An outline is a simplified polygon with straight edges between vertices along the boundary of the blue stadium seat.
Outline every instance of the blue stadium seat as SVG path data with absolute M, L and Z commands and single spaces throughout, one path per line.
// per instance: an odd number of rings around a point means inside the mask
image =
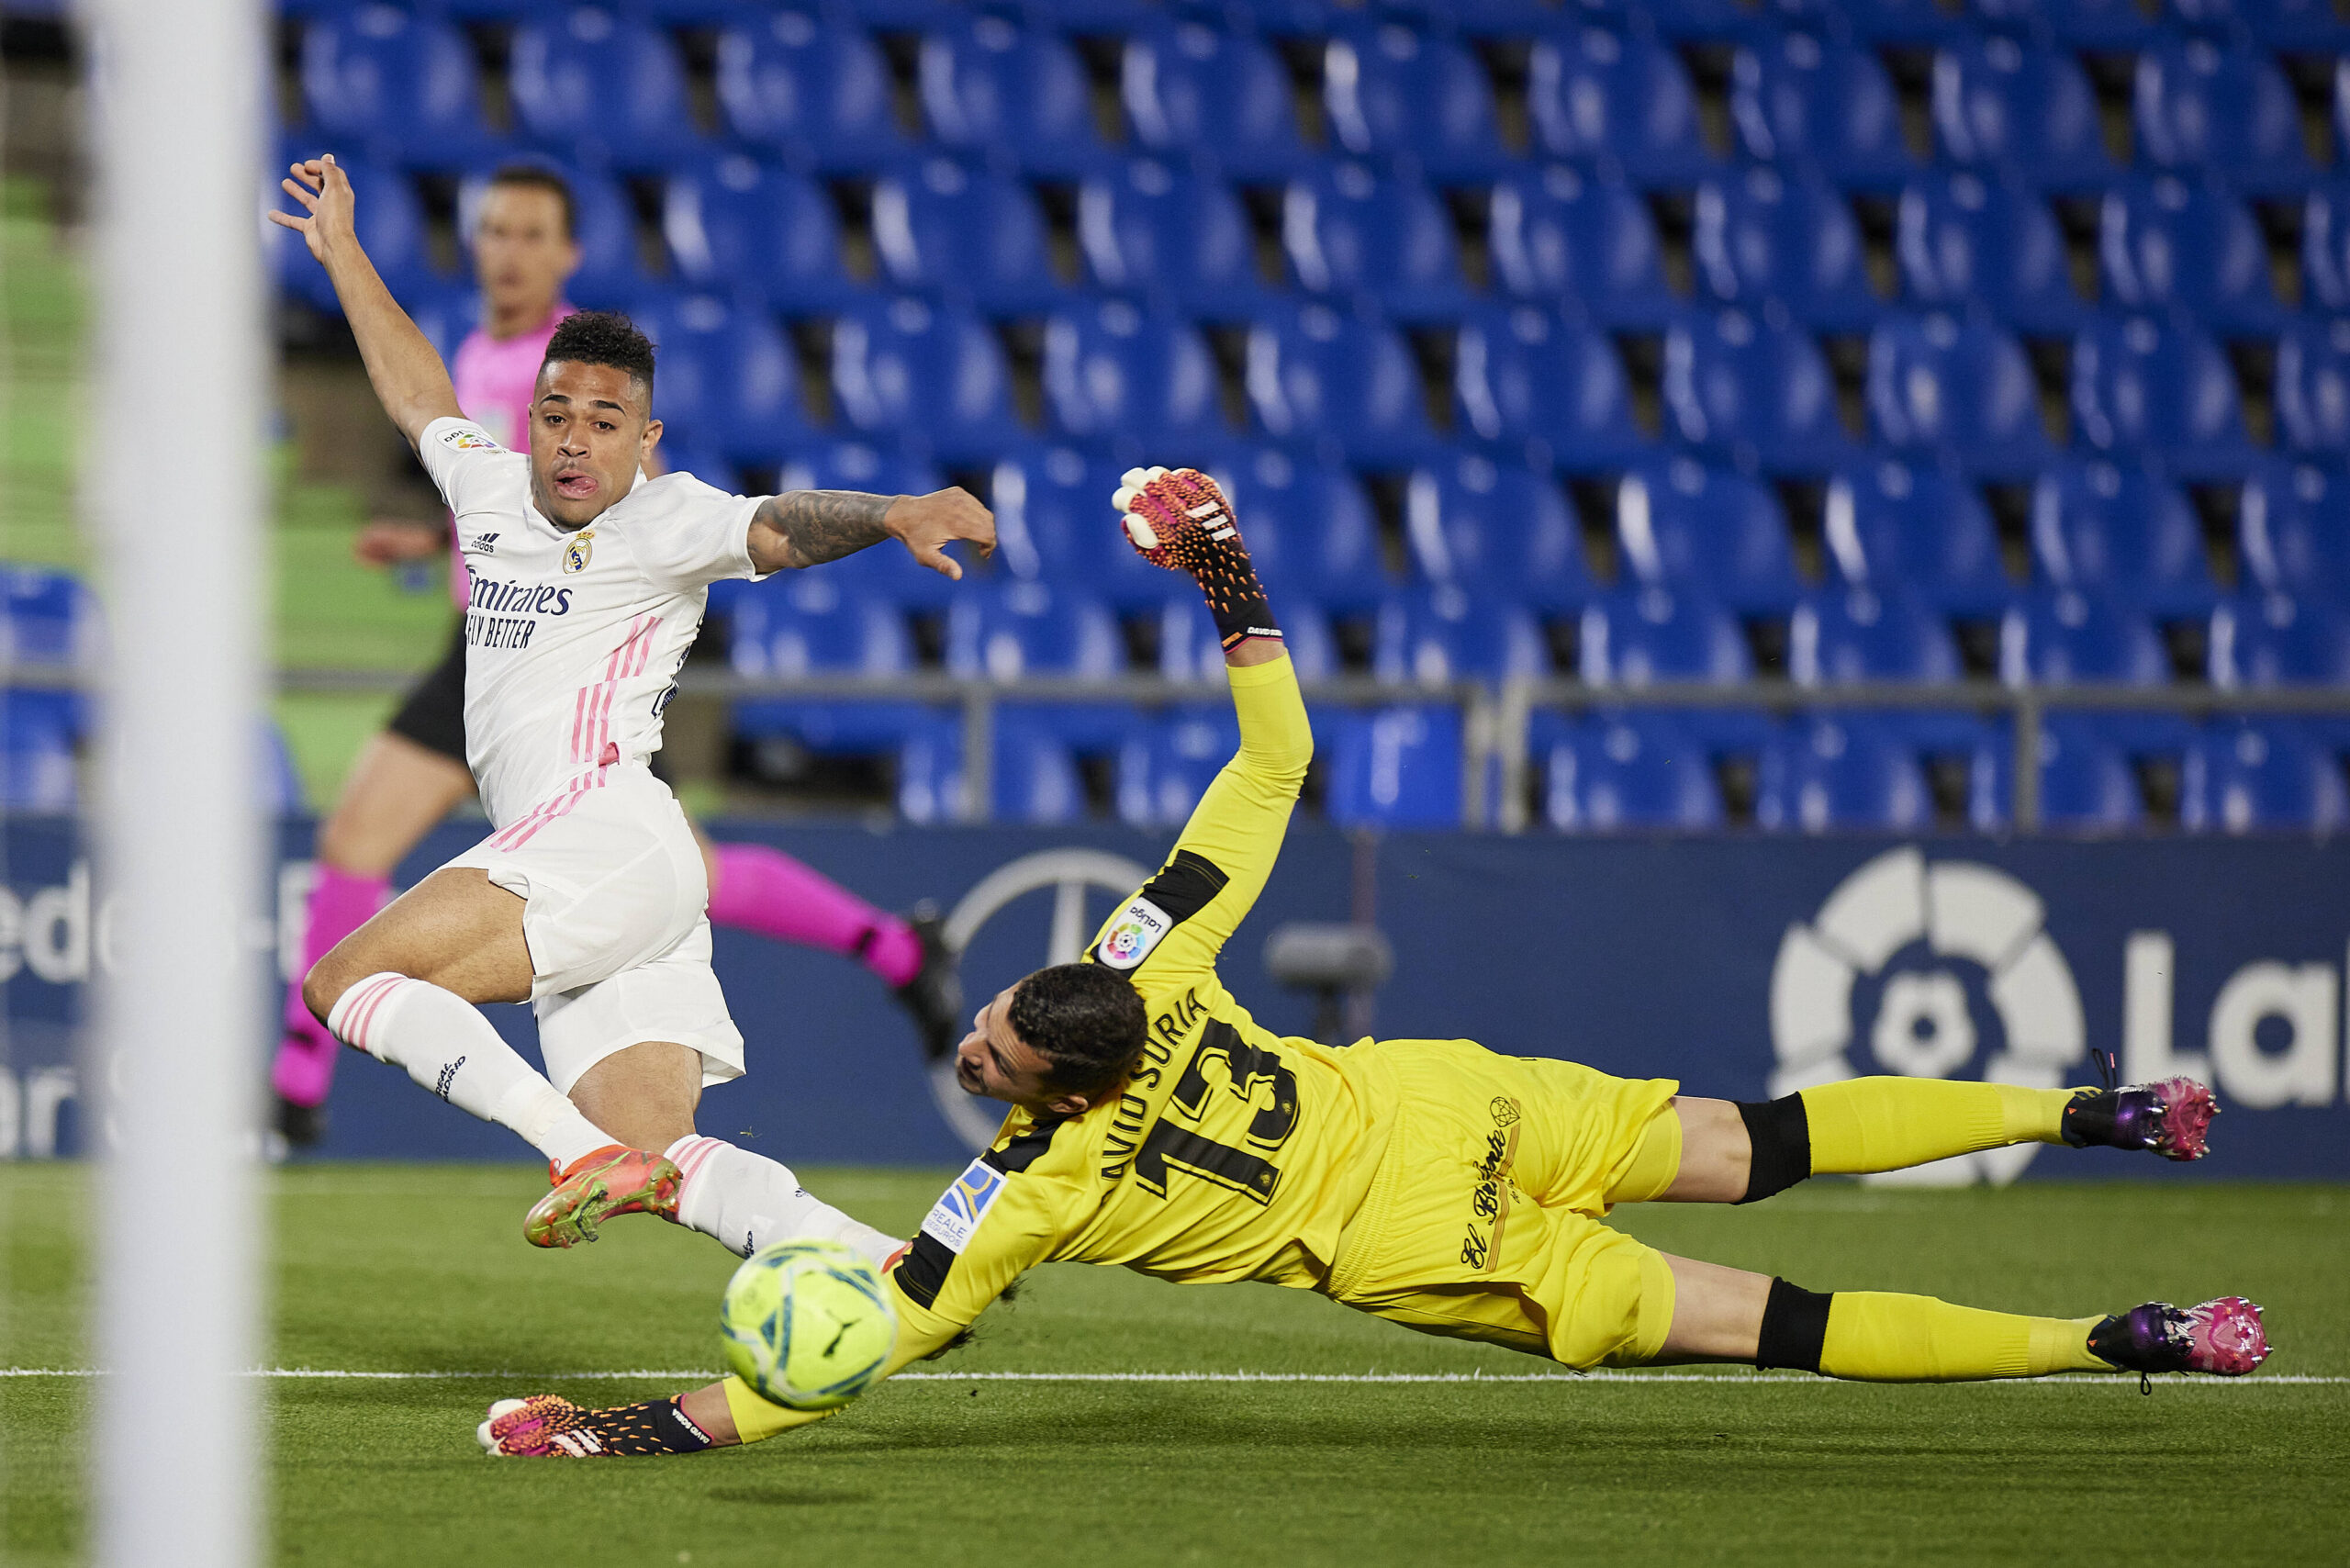
M 2169 8 L 2188 27 L 2221 33 L 2242 32 L 2264 46 L 2284 51 L 2339 53 L 2350 49 L 2350 29 L 2325 0 L 2172 0 Z
M 395 298 L 410 304 L 455 290 L 459 281 L 442 274 L 431 263 L 429 228 L 423 206 L 409 178 L 395 169 L 336 152 L 337 161 L 352 185 L 355 198 L 354 221 L 360 241 Z M 341 308 L 325 269 L 309 253 L 300 235 L 271 223 L 263 232 L 264 252 L 275 286 L 319 311 L 340 316 Z M 262 192 L 264 208 L 292 213 L 298 210 L 277 184 L 295 157 L 313 157 L 318 151 L 293 141 Z
M 1473 39 L 1521 39 L 1556 17 L 1544 0 L 1373 0 L 1371 8 L 1375 15 L 1394 18 L 1424 29 Z M 1578 14 L 1595 15 L 1615 8 L 1614 0 L 1587 0 L 1566 8 Z
M 2243 333 L 2274 331 L 2284 316 L 2271 287 L 2266 240 L 2246 207 L 2232 196 L 2211 189 L 2194 189 L 2174 175 L 2131 180 L 2107 191 L 2100 205 L 2099 259 L 2104 289 L 2114 305 L 2129 309 L 2180 308 L 2219 331 Z
M 2250 584 L 2272 593 L 2328 601 L 2350 609 L 2350 529 L 2342 524 L 2350 512 L 2350 479 L 2311 465 L 2269 463 L 2249 474 L 2240 493 L 2238 510 L 2240 559 Z
M 1796 607 L 1790 622 L 1788 654 L 1790 678 L 1802 686 L 1841 685 L 1880 681 L 1946 682 L 1960 679 L 1962 670 L 1957 649 L 1947 626 L 1904 588 L 1847 587 L 1814 592 Z
M 1328 722 L 1329 785 L 1326 806 L 1331 822 L 1339 825 L 1438 829 L 1460 825 L 1463 799 L 1461 720 L 1458 710 L 1449 706 L 1406 706 L 1338 715 Z
M 1541 474 L 1473 454 L 1459 454 L 1415 469 L 1406 484 L 1404 511 L 1406 538 L 1416 566 L 1428 583 L 1455 585 L 1487 599 L 1507 599 L 1555 614 L 1577 610 L 1599 593 L 1585 561 L 1578 520 L 1558 482 Z
M 1270 48 L 1257 37 L 1218 30 L 1193 21 L 1168 20 L 1138 31 L 1127 40 L 1122 59 L 1121 95 L 1134 139 L 1141 147 L 1173 161 L 1204 155 L 1226 176 L 1250 180 L 1284 179 L 1315 162 L 1300 133 L 1288 72 Z
M 2208 727 L 2187 752 L 2181 775 L 2180 822 L 2188 831 L 2238 833 L 2288 830 L 2331 832 L 2350 824 L 2350 802 L 2339 766 L 2290 721 L 2221 719 Z
M 1669 40 L 1704 46 L 1737 43 L 1759 36 L 1767 36 L 1772 29 L 1760 9 L 1735 0 L 1587 0 L 1563 7 L 1572 14 L 1583 13 L 1595 25 L 1653 34 Z
M 1855 217 L 1840 195 L 1813 175 L 1758 167 L 1698 187 L 1691 249 L 1700 286 L 1719 303 L 1754 309 L 1774 300 L 1807 326 L 1833 330 L 1864 330 L 1882 308 L 1867 282 L 1863 247 Z
M 1413 353 L 1394 330 L 1382 323 L 1348 318 L 1325 305 L 1310 304 L 1261 316 L 1248 333 L 1246 385 L 1256 420 L 1265 434 L 1277 441 L 1311 444 L 1333 454 L 1391 464 L 1414 460 L 1435 446 Z
M 2300 252 L 2306 306 L 2329 310 L 2350 310 L 2350 181 L 2336 179 L 2314 185 L 2303 203 Z M 2339 79 L 2350 84 L 2350 71 L 2344 71 Z
M 896 287 L 972 302 L 988 311 L 1029 312 L 1045 310 L 1063 297 L 1049 264 L 1044 218 L 1029 187 L 1013 178 L 951 158 L 933 156 L 896 170 L 876 182 L 871 198 L 874 245 L 889 282 Z
M 1123 642 L 1114 618 L 1104 604 L 1073 587 L 1057 587 L 1041 581 L 966 582 L 953 597 L 947 610 L 946 662 L 950 673 L 1005 682 L 1037 676 L 1109 680 L 1124 673 Z
M 2302 140 L 2298 103 L 2290 85 L 2272 57 L 2249 50 L 2224 49 L 2200 38 L 2160 41 L 2137 55 L 2134 84 L 2134 122 L 2140 152 L 2146 161 L 2165 168 L 2209 170 L 2247 192 L 2295 190 L 2306 185 L 2313 173 Z
M 1219 633 L 1199 595 L 1194 592 L 1166 599 L 1157 608 L 1156 622 L 1158 631 L 1158 674 L 1171 681 L 1217 686 L 1225 681 L 1225 657 Z M 1299 596 L 1271 588 L 1286 649 L 1301 682 L 1335 679 L 1341 674 L 1341 661 L 1329 620 L 1319 605 Z
M 2277 345 L 2275 403 L 2283 448 L 2339 465 L 2350 453 L 2350 317 L 2336 316 L 2329 319 L 2299 319 L 2290 323 Z
M 1237 750 L 1241 740 L 1237 722 L 1229 704 L 1172 708 L 1155 721 L 1137 724 L 1119 754 L 1116 778 L 1116 802 L 1119 818 L 1129 825 L 1147 828 L 1180 828 L 1188 819 L 1203 795 Z
M 1146 312 L 1125 299 L 1076 302 L 1056 312 L 1046 324 L 1043 381 L 1046 401 L 1055 425 L 1072 438 L 1114 444 L 1135 461 L 1178 446 L 1210 442 L 1229 434 L 1220 411 L 1214 363 L 1200 333 L 1184 319 Z
M 672 174 L 664 189 L 663 229 L 675 276 L 695 288 L 721 291 L 752 290 L 772 308 L 802 315 L 839 307 L 856 292 L 842 266 L 838 218 L 828 194 L 808 176 L 763 165 L 746 155 L 733 153 Z
M 1802 595 L 1785 516 L 1774 492 L 1757 480 L 1684 458 L 1628 472 L 1617 487 L 1617 535 L 1622 570 L 1642 584 L 1705 588 L 1740 614 L 1770 614 L 1788 612 Z
M 533 14 L 515 31 L 510 45 L 509 84 L 517 128 L 552 153 L 623 169 L 662 169 L 701 144 L 690 112 L 684 62 L 669 35 L 615 8 L 593 5 Z
M 1940 459 L 1971 472 L 1998 476 L 2027 475 L 2055 455 L 2040 417 L 2036 378 L 2020 345 L 2003 329 L 1937 313 L 1920 318 L 1895 318 L 1881 323 L 1871 337 L 1865 389 L 1872 427 L 1881 443 L 1915 457 Z
M 1823 508 L 1823 540 L 1841 582 L 1886 589 L 1905 585 L 1942 612 L 1965 616 L 1996 615 L 2005 610 L 2014 592 L 2004 572 L 1996 529 L 1982 495 L 1967 482 L 1939 468 L 1883 460 L 1852 466 L 1830 483 Z
M 789 699 L 765 699 L 736 702 L 729 716 L 734 734 L 751 741 L 786 741 L 794 748 L 824 757 L 880 757 L 890 764 L 898 814 L 910 823 L 925 825 L 957 820 L 963 792 L 963 762 L 959 725 L 953 711 L 910 701 L 822 701 Z
M 690 474 L 714 487 L 734 494 L 744 493 L 744 477 L 737 465 L 713 443 L 683 438 L 672 440 L 666 430 L 656 454 L 656 462 L 666 471 Z M 717 583 L 712 585 L 713 605 L 720 590 Z
M 997 521 L 999 566 L 1017 578 L 1069 584 L 1099 597 L 1118 610 L 1156 609 L 1189 586 L 1182 577 L 1145 562 L 1125 541 L 1111 502 L 1125 464 L 1067 443 L 1024 443 L 1002 454 L 991 468 L 990 502 Z M 1256 553 L 1256 530 L 1250 529 L 1252 554 Z
M 1581 620 L 1578 650 L 1580 678 L 1588 685 L 1638 687 L 1672 682 L 1738 683 L 1752 678 L 1752 655 L 1735 618 L 1699 588 L 1651 586 L 1617 589 L 1586 606 Z
M 1368 164 L 1350 161 L 1331 163 L 1289 183 L 1283 197 L 1282 237 L 1290 268 L 1300 286 L 1336 304 L 1350 304 L 1405 321 L 1456 316 L 1469 305 L 1451 218 L 1433 191 L 1416 178 L 1377 175 Z
M 824 172 L 873 168 L 893 162 L 910 148 L 891 112 L 890 67 L 867 33 L 797 8 L 741 16 L 718 39 L 716 88 L 724 125 L 735 139 Z
M 96 598 L 76 576 L 50 567 L 0 564 L 0 670 L 19 666 L 63 669 L 89 666 L 101 652 L 102 625 Z
M 2144 825 L 2144 801 L 2123 739 L 2133 725 L 2116 726 L 2101 715 L 2058 711 L 2043 715 L 2039 740 L 2039 821 L 2043 829 L 2095 834 L 2123 833 Z M 1970 824 L 1979 831 L 2000 831 L 2012 823 L 2014 747 L 2007 726 L 1986 727 L 1970 767 Z
M 2079 189 L 2099 187 L 2122 174 L 2103 140 L 2095 94 L 2079 62 L 2067 53 L 1998 35 L 1944 48 L 1934 59 L 1931 102 L 1936 132 L 1944 157 L 1956 163 L 2039 187 Z
M 1510 599 L 1480 598 L 1451 583 L 1405 590 L 1382 605 L 1373 622 L 1372 674 L 1386 684 L 1445 688 L 1466 679 L 1497 684 L 1514 678 L 1546 679 L 1552 672 L 1548 643 L 1539 622 L 1526 607 Z
M 1510 308 L 1488 307 L 1471 313 L 1460 328 L 1454 355 L 1455 434 L 1474 439 L 1538 468 L 1558 467 L 1572 472 L 1612 471 L 1655 455 L 1655 445 L 1635 425 L 1630 387 L 1615 346 L 1603 332 L 1566 321 L 1530 304 Z
M 1970 10 L 1994 28 L 2029 29 L 2069 49 L 2120 52 L 2137 48 L 2155 36 L 2159 26 L 2135 0 L 1971 0 Z
M 2068 462 L 2051 466 L 2034 485 L 2031 532 L 2036 579 L 2050 587 L 2096 595 L 2118 595 L 2128 602 L 2161 615 L 2199 615 L 2210 611 L 2218 596 L 2205 555 L 2199 515 L 2182 490 L 2156 476 L 2104 463 Z
M 2221 601 L 2211 616 L 2210 645 L 2210 675 L 2213 685 L 2231 689 L 2307 685 L 2350 686 L 2350 618 L 2340 608 L 2319 599 L 2297 599 L 2281 593 L 2255 594 Z
M 1931 824 L 1932 800 L 1920 762 L 1892 726 L 1865 713 L 1845 713 L 1799 718 L 1762 748 L 1755 808 L 1757 824 L 1768 831 L 1816 833 L 1856 829 L 1910 832 Z
M 756 585 L 744 584 L 728 599 L 728 653 L 734 671 L 748 678 L 796 678 L 814 675 L 891 677 L 908 674 L 917 665 L 914 646 L 906 622 L 895 605 L 844 588 L 832 571 L 785 572 Z
M 1720 828 L 1725 817 L 1720 792 L 1704 751 L 1671 716 L 1638 711 L 1577 722 L 1555 711 L 1538 711 L 1529 717 L 1528 742 L 1530 756 L 1541 769 L 1543 820 L 1554 829 L 1570 832 L 1673 829 L 1700 831 Z
M 1033 173 L 1080 176 L 1107 164 L 1110 156 L 1095 129 L 1085 68 L 1068 41 L 1049 33 L 1022 28 L 1002 17 L 983 14 L 929 31 L 920 46 L 919 84 L 922 105 L 934 135 L 948 148 L 977 154 L 1007 155 Z
M 65 690 L 10 689 L 0 691 L 0 810 L 37 813 L 73 812 L 79 803 L 76 745 L 84 729 L 80 695 Z
M 1885 66 L 1871 50 L 1847 43 L 1827 42 L 1807 32 L 1793 32 L 1739 49 L 1733 62 L 1730 108 L 1740 143 L 1748 157 L 1768 162 L 1812 162 L 1838 183 L 1848 185 L 1896 185 L 1919 170 L 1902 139 L 1898 102 Z
M 1298 599 L 1343 615 L 1366 611 L 1385 599 L 1393 588 L 1382 566 L 1377 522 L 1360 484 L 1348 468 L 1328 460 L 1300 456 L 1276 446 L 1237 450 L 1214 468 L 1225 487 L 1260 573 L 1275 599 L 1276 612 L 1287 616 L 1289 604 Z
M 1105 289 L 1158 299 L 1205 319 L 1242 319 L 1268 306 L 1269 293 L 1256 267 L 1253 235 L 1247 214 L 1230 188 L 1221 179 L 1186 172 L 1159 159 L 1137 159 L 1085 181 L 1079 193 L 1078 236 L 1092 280 Z
M 299 54 L 302 96 L 313 137 L 340 158 L 373 156 L 418 166 L 453 167 L 497 157 L 499 142 L 483 118 L 481 88 L 476 57 L 461 32 L 442 18 L 389 5 L 365 5 L 305 28 Z
M 1506 176 L 1493 186 L 1489 202 L 1488 254 L 1499 286 L 1516 297 L 1549 303 L 1565 300 L 1567 309 L 1605 325 L 1652 329 L 1677 318 L 1684 307 L 1666 284 L 1655 220 L 1641 199 L 1619 179 L 1595 178 L 1564 163 Z
M 1538 150 L 1544 154 L 1597 165 L 1603 172 L 1620 173 L 1636 183 L 1684 180 L 1705 175 L 1717 166 L 1700 133 L 1695 95 L 1684 66 L 1667 46 L 1634 32 L 1568 28 L 1550 33 L 1536 44 L 1530 59 L 1529 104 Z
M 1082 821 L 1086 815 L 1085 793 L 1077 758 L 1078 749 L 1052 721 L 1062 715 L 1057 708 L 1006 705 L 998 710 L 990 736 L 990 821 L 1000 823 L 1053 825 Z
M 1933 0 L 1778 0 L 1767 8 L 1795 26 L 1836 35 L 1845 30 L 1861 42 L 1913 47 L 1934 44 L 1967 36 L 1971 28 L 1965 19 L 1950 14 Z
M 785 462 L 778 477 L 778 490 L 840 489 L 885 494 L 925 494 L 943 487 L 944 477 L 929 464 L 908 457 L 902 452 L 856 442 L 834 442 L 811 448 Z M 843 592 L 868 596 L 908 610 L 931 610 L 941 609 L 955 598 L 962 586 L 919 564 L 901 547 L 884 543 L 825 566 L 823 576 L 834 579 Z M 968 549 L 957 552 L 968 573 L 976 563 Z
M 914 440 L 942 460 L 989 459 L 1024 436 L 1012 408 L 1010 376 L 1002 344 L 985 324 L 967 310 L 902 297 L 858 302 L 837 318 L 833 333 L 832 375 L 836 408 L 849 428 L 867 436 Z
M 1979 303 L 1994 319 L 2016 330 L 2041 333 L 2069 333 L 2084 323 L 2090 308 L 2071 284 L 2064 237 L 2046 201 L 2035 194 L 1965 170 L 1915 181 L 1904 189 L 1899 200 L 1896 248 L 1905 294 L 1921 305 L 1955 311 Z
M 711 447 L 738 463 L 769 461 L 782 452 L 804 446 L 816 438 L 800 395 L 797 357 L 772 319 L 758 308 L 733 308 L 718 297 L 703 295 L 667 297 L 633 311 L 631 317 L 656 345 L 655 412 L 686 442 Z
M 1673 326 L 1665 340 L 1662 392 L 1672 434 L 1700 454 L 1729 461 L 1747 471 L 1818 472 L 1851 457 L 1852 444 L 1838 420 L 1833 382 L 1819 347 L 1809 336 L 1791 327 L 1771 325 L 1741 310 L 1730 310 Z
M 834 0 L 843 15 L 858 24 L 882 32 L 920 33 L 968 16 L 965 7 L 952 0 Z
M 617 182 L 607 176 L 535 158 L 525 161 L 552 168 L 566 181 L 575 197 L 576 239 L 582 252 L 581 265 L 565 289 L 571 301 L 584 308 L 623 309 L 658 289 L 659 282 L 645 273 L 640 261 L 633 205 Z M 488 170 L 478 170 L 460 181 L 457 198 L 458 228 L 464 235 L 474 232 L 489 182 Z
M 1501 140 L 1492 84 L 1483 67 L 1468 48 L 1450 39 L 1389 21 L 1345 28 L 1326 45 L 1323 62 L 1323 96 L 1334 147 L 1356 157 L 1407 158 L 1431 177 L 1441 180 L 1490 178 L 1510 161 Z
M 1154 21 L 1161 14 L 1152 0 L 1020 0 L 1017 9 L 1036 26 L 1076 36 L 1123 36 Z
M 2071 399 L 2076 443 L 2098 454 L 2135 458 L 2183 477 L 2241 473 L 2253 460 L 2233 370 L 2219 347 L 2199 329 L 2183 323 L 2164 324 L 2151 317 L 2099 319 L 2075 339 L 2071 369 Z
M 2000 678 L 2009 686 L 2114 684 L 2151 687 L 2167 684 L 2171 672 L 2168 657 L 2150 619 L 2144 612 L 2112 598 L 2095 599 L 2074 590 L 2043 590 L 2020 599 L 2002 619 L 2000 644 Z

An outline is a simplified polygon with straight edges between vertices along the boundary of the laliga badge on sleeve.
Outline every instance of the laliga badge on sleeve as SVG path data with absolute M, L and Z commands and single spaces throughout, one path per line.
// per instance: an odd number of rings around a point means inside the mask
M 572 538 L 562 554 L 561 570 L 567 575 L 574 575 L 585 571 L 592 558 L 594 532 L 592 527 L 581 531 Z
M 1113 919 L 1094 951 L 1096 960 L 1106 967 L 1128 972 L 1138 967 L 1173 927 L 1176 923 L 1151 900 L 1137 895 Z
M 484 450 L 500 450 L 497 442 L 484 431 L 470 426 L 461 425 L 443 432 L 439 439 L 448 448 L 459 451 Z

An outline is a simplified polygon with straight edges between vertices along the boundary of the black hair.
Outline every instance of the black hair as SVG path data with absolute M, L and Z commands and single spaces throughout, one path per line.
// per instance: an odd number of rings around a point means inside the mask
M 542 365 L 558 362 L 607 366 L 625 371 L 635 381 L 641 384 L 649 406 L 654 381 L 655 360 L 655 345 L 623 315 L 612 312 L 583 310 L 573 313 L 559 323 L 548 343 Z
M 554 169 L 536 163 L 509 163 L 499 167 L 491 175 L 487 183 L 492 187 L 502 185 L 544 190 L 554 196 L 561 208 L 565 240 L 576 238 L 576 199 L 570 183 Z
M 1095 1099 L 1127 1078 L 1141 1058 L 1147 1036 L 1147 1014 L 1141 997 L 1130 982 L 1110 969 L 1078 961 L 1033 971 L 1015 987 L 1006 1018 L 1015 1036 L 1049 1063 L 1051 1089 Z

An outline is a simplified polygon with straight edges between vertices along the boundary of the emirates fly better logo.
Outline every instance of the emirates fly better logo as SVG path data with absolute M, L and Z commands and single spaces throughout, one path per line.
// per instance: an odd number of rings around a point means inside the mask
M 1832 891 L 1810 924 L 1791 924 L 1783 939 L 1772 976 L 1770 1014 L 1776 1065 L 1770 1085 L 1774 1096 L 1865 1073 L 1993 1081 L 2042 1088 L 2061 1086 L 2087 1052 L 2081 1002 L 2068 963 L 2044 927 L 2044 906 L 2030 887 L 1997 868 L 1963 860 L 1929 861 L 1916 847 L 1904 847 L 1877 856 L 1852 872 Z M 1983 1151 L 1868 1180 L 1936 1185 L 2012 1182 L 2033 1159 L 2038 1144 Z

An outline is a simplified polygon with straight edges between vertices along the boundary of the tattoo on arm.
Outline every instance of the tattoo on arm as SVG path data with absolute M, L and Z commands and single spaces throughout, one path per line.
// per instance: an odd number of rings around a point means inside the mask
M 767 498 L 754 515 L 755 529 L 764 527 L 780 537 L 783 556 L 776 565 L 800 569 L 832 561 L 861 550 L 887 537 L 882 521 L 897 497 L 850 491 L 809 490 L 789 492 Z

